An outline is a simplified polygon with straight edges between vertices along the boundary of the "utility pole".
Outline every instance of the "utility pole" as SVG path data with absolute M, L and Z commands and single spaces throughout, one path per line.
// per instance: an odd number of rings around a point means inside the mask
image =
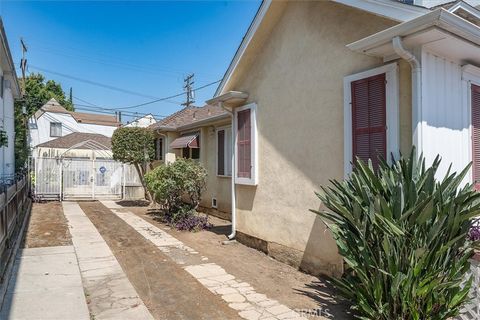
M 26 53 L 28 50 L 23 38 L 20 39 L 20 40 L 22 51 L 22 57 L 20 65 L 22 72 L 22 93 L 25 94 L 25 90 L 26 82 L 25 84 L 26 78 L 25 80 L 26 74 L 27 64 Z
M 29 129 L 28 125 L 27 120 L 28 115 L 27 104 L 25 100 L 26 90 L 26 75 L 27 63 L 26 54 L 28 49 L 22 37 L 20 40 L 22 51 L 22 57 L 20 65 L 22 72 L 22 84 L 21 88 L 22 92 L 22 101 L 23 106 L 22 107 L 23 123 L 25 130 L 23 139 L 25 158 L 26 163 L 24 165 L 29 169 L 28 160 L 29 162 L 28 156 L 29 152 L 28 143 Z M 28 176 L 31 173 L 27 172 Z
M 193 88 L 194 80 L 194 73 L 190 74 L 184 79 L 184 87 L 183 87 L 186 94 L 186 103 L 185 101 L 182 105 L 186 107 L 189 107 L 195 102 L 194 97 L 194 92 Z

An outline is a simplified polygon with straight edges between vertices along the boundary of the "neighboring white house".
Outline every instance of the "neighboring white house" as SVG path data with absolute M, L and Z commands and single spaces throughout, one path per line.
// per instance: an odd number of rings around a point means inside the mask
M 136 119 L 126 124 L 125 127 L 147 127 L 157 122 L 155 118 L 154 118 L 152 114 L 148 114 L 144 116 Z
M 67 110 L 62 106 L 53 98 L 52 98 L 33 115 L 29 120 L 29 132 L 30 136 L 29 143 L 32 150 L 38 145 L 67 135 L 76 132 L 100 134 L 107 137 L 111 137 L 113 133 L 120 125 L 115 116 L 86 113 L 72 112 Z
M 12 179 L 15 172 L 15 165 L 14 142 L 15 137 L 14 120 L 14 100 L 19 98 L 21 93 L 15 70 L 14 65 L 1 18 L 0 19 L 0 107 L 0 139 L 3 143 L 0 143 L 0 183 L 4 183 L 6 179 Z

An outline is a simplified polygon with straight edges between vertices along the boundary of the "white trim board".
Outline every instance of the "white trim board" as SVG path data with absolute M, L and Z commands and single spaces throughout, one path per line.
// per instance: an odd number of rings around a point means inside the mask
M 472 135 L 471 104 L 471 86 L 472 84 L 480 86 L 480 68 L 472 65 L 466 65 L 462 67 L 462 98 L 464 110 L 467 110 L 466 120 L 468 127 L 468 139 L 470 147 L 471 148 L 467 148 L 468 152 L 468 157 L 469 161 L 473 161 L 472 152 Z M 470 169 L 463 183 L 473 183 L 473 174 L 472 169 Z
M 390 160 L 390 155 L 393 154 L 395 158 L 399 157 L 400 138 L 399 125 L 399 90 L 398 67 L 397 62 L 382 66 L 344 77 L 344 174 L 346 178 L 352 172 L 352 122 L 351 99 L 351 82 L 376 75 L 386 73 L 386 106 L 387 142 L 387 160 Z
M 431 12 L 429 9 L 417 6 L 405 4 L 396 1 L 386 0 L 332 0 L 335 2 L 345 5 L 377 15 L 391 19 L 395 21 L 402 22 L 408 21 L 414 19 Z M 214 97 L 216 97 L 220 95 L 230 80 L 232 75 L 237 67 L 257 30 L 270 7 L 272 0 L 264 0 L 261 5 L 257 13 L 232 60 L 223 78 L 215 92 Z
M 264 0 L 261 5 L 249 28 L 231 62 L 223 78 L 215 92 L 214 97 L 216 97 L 220 95 L 229 81 L 234 71 L 239 63 L 249 44 L 257 30 L 269 8 L 273 0 Z
M 402 3 L 397 1 L 385 0 L 332 0 L 335 2 L 343 4 L 352 7 L 375 14 L 384 17 L 400 22 L 403 22 L 411 20 L 430 12 L 430 10 L 426 8 Z

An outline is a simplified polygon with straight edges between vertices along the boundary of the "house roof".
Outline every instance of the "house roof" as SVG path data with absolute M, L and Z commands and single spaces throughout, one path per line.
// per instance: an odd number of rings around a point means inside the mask
M 37 119 L 42 116 L 46 112 L 57 113 L 70 114 L 77 122 L 82 123 L 99 125 L 110 126 L 119 126 L 120 124 L 115 116 L 106 115 L 90 113 L 73 112 L 66 109 L 54 98 L 51 98 L 48 102 L 39 109 L 35 114 L 35 118 Z
M 408 21 L 419 17 L 431 11 L 429 9 L 415 5 L 405 3 L 395 0 L 332 0 L 335 2 L 361 10 L 396 21 L 401 22 Z M 262 27 L 265 18 L 275 7 L 283 6 L 287 2 L 278 2 L 270 0 L 263 0 L 251 24 L 248 29 L 220 83 L 216 90 L 214 97 L 221 95 L 225 91 L 237 67 L 244 57 L 245 53 L 251 44 L 257 33 Z M 278 13 L 272 20 L 278 19 Z
M 68 149 L 74 147 L 74 149 L 87 149 L 91 150 L 96 149 L 111 149 L 111 138 L 100 134 L 79 132 L 75 132 L 53 140 L 48 141 L 38 145 L 37 147 L 53 148 Z M 82 144 L 81 146 L 75 147 L 75 146 Z
M 196 124 L 200 124 L 206 121 L 210 120 L 214 120 L 224 116 L 226 117 L 230 115 L 223 108 L 213 105 L 205 105 L 207 106 L 199 107 L 193 106 L 184 108 L 161 120 L 149 126 L 149 128 L 153 129 L 174 130 L 178 130 L 182 128 L 182 127 L 193 126 Z

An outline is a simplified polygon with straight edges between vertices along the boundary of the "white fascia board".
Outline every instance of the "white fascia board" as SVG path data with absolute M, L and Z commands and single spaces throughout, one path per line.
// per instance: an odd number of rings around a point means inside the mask
M 273 0 L 264 0 L 261 5 L 257 13 L 241 43 L 223 78 L 218 87 L 215 93 L 214 97 L 216 97 L 222 93 L 226 85 L 229 81 L 233 73 L 240 61 L 244 53 L 257 30 L 270 6 Z
M 397 1 L 385 0 L 332 0 L 335 2 L 366 11 L 384 17 L 397 21 L 402 22 L 408 21 L 417 18 L 430 12 L 430 10 L 426 8 L 418 6 L 406 4 Z
M 480 45 L 480 28 L 464 19 L 442 8 L 439 8 L 434 11 L 414 20 L 403 23 L 362 39 L 347 45 L 350 50 L 363 53 L 374 48 L 388 43 L 396 36 L 404 37 L 432 27 L 438 27 L 467 40 L 475 44 Z
M 332 0 L 335 2 L 339 3 L 362 10 L 397 21 L 402 22 L 411 20 L 417 18 L 430 12 L 430 10 L 426 8 L 417 6 L 404 4 L 396 1 L 388 0 Z M 261 5 L 245 36 L 244 37 L 222 80 L 216 90 L 214 96 L 215 97 L 221 94 L 230 80 L 232 75 L 242 58 L 249 44 L 257 30 L 270 6 L 273 0 L 264 0 Z

